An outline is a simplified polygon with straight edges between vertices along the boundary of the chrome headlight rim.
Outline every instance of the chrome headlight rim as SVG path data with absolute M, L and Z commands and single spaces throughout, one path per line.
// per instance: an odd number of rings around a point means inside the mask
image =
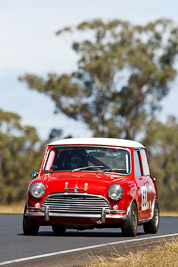
M 29 190 L 32 197 L 37 198 L 35 199 L 39 199 L 43 197 L 45 193 L 46 189 L 46 188 L 43 183 L 37 182 L 35 183 L 34 183 L 30 186 L 30 190 Z
M 122 197 L 124 193 L 124 192 L 123 188 L 119 185 L 118 184 L 114 184 L 110 186 L 108 190 L 108 196 L 111 200 L 116 201 L 120 200 Z

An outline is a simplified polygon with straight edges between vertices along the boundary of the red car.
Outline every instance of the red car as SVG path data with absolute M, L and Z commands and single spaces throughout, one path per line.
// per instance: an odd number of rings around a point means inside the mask
M 62 235 L 67 228 L 77 229 L 81 230 L 88 229 L 110 227 L 121 228 L 123 236 L 136 236 L 138 225 L 143 225 L 145 233 L 156 233 L 159 226 L 159 212 L 158 197 L 155 179 L 151 176 L 145 147 L 140 143 L 133 141 L 119 139 L 103 138 L 71 138 L 57 141 L 52 143 L 47 146 L 39 173 L 33 173 L 34 180 L 30 184 L 28 190 L 28 196 L 23 218 L 23 230 L 25 235 L 37 235 L 40 225 L 51 225 L 55 234 Z

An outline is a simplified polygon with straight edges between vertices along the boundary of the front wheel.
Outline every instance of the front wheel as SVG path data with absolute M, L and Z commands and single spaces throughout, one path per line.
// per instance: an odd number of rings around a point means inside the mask
M 125 236 L 129 236 L 133 237 L 136 236 L 138 225 L 138 214 L 137 207 L 135 203 L 136 202 L 132 202 L 130 209 L 130 210 L 126 219 L 123 223 L 121 228 L 122 232 L 122 235 Z
M 157 200 L 156 199 L 155 204 L 153 218 L 148 222 L 144 224 L 143 223 L 144 232 L 147 233 L 157 233 L 159 226 L 160 217 L 159 214 L 159 205 Z
M 39 224 L 31 219 L 30 217 L 25 215 L 26 211 L 26 206 L 25 208 L 23 218 L 23 229 L 24 235 L 37 235 L 39 228 Z

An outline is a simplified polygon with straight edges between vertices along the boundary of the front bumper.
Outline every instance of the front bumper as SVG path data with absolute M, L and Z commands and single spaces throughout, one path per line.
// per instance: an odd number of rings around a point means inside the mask
M 103 208 L 100 214 L 90 214 L 84 213 L 86 214 L 74 213 L 60 213 L 50 212 L 50 210 L 48 206 L 46 206 L 45 209 L 41 208 L 42 209 L 31 208 L 27 208 L 25 215 L 28 216 L 33 217 L 37 217 L 44 218 L 45 223 L 46 222 L 49 222 L 51 218 L 56 218 L 60 217 L 65 218 L 80 218 L 97 219 L 97 223 L 105 223 L 106 221 L 106 219 L 116 219 L 125 220 L 127 217 L 126 211 L 121 210 L 117 210 L 117 214 L 115 210 L 114 211 L 110 210 L 110 211 Z
M 66 219 L 64 220 L 73 221 L 69 218 L 74 218 L 79 221 L 85 220 L 89 220 L 96 221 L 98 224 L 106 222 L 106 219 L 125 220 L 127 216 L 127 212 L 124 210 L 112 210 L 109 201 L 104 197 L 100 195 L 89 194 L 83 193 L 54 193 L 56 194 L 51 194 L 47 196 L 44 200 L 40 208 L 34 207 L 27 207 L 26 214 L 28 216 L 34 217 L 35 220 L 41 220 L 45 222 L 49 222 L 56 220 L 61 220 Z

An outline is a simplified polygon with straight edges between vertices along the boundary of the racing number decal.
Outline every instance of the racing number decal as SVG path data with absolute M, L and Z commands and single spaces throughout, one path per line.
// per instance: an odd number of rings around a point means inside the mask
M 141 188 L 142 202 L 142 210 L 144 210 L 148 209 L 147 202 L 147 190 L 146 186 L 142 186 Z

